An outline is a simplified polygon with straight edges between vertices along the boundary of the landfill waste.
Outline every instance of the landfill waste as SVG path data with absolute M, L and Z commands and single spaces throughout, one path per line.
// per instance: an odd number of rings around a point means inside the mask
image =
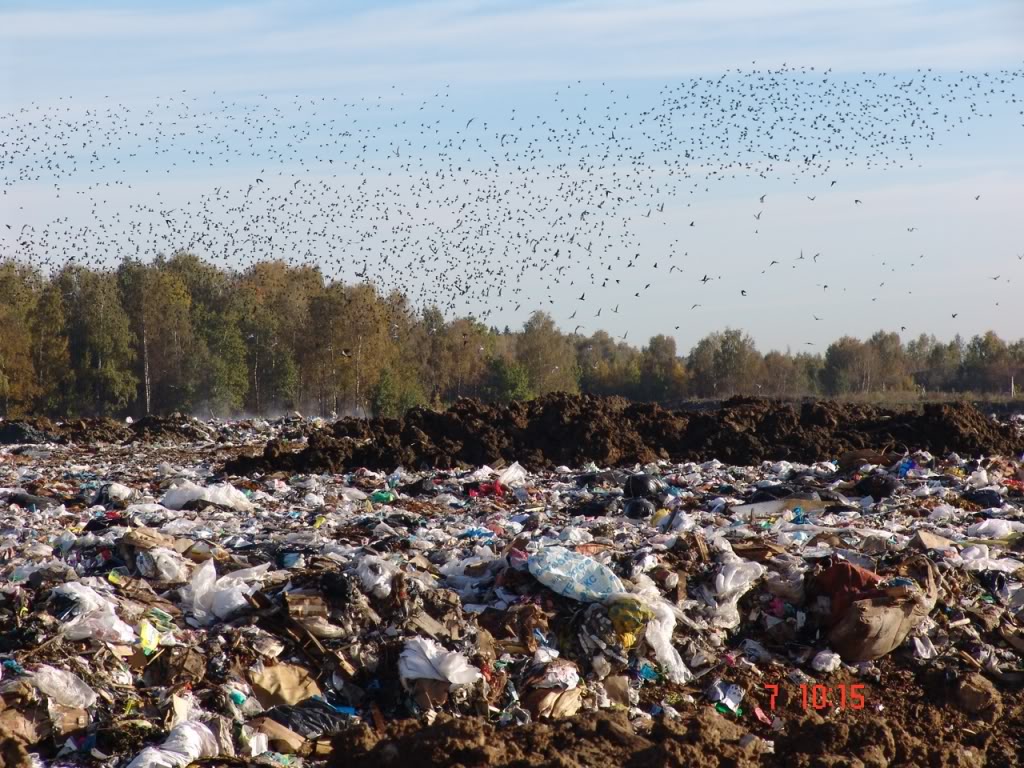
M 169 418 L 132 423 L 96 422 L 103 441 L 81 441 L 90 424 L 27 423 L 5 433 L 25 440 L 0 447 L 0 764 L 121 768 L 205 765 L 327 766 L 332 765 L 815 765 L 853 754 L 865 765 L 948 765 L 951 755 L 971 755 L 969 765 L 1013 765 L 1018 760 L 1024 713 L 1024 435 L 963 405 L 892 418 L 865 406 L 730 401 L 721 407 L 731 421 L 714 432 L 704 416 L 560 395 L 506 410 L 459 402 L 454 414 L 485 413 L 475 445 L 502 446 L 474 463 L 449 414 L 434 414 L 433 433 L 455 435 L 441 453 L 408 454 L 385 439 L 367 466 L 349 462 L 371 450 L 358 442 L 381 428 L 295 419 L 224 422 Z M 351 446 L 333 467 L 298 459 L 326 439 Z M 658 451 L 635 436 L 656 434 L 647 417 L 664 419 Z M 766 448 L 775 428 L 789 431 L 779 458 Z M 611 435 L 588 457 L 579 435 Z M 734 464 L 706 449 L 758 459 Z M 745 435 L 747 424 L 767 426 L 765 435 Z

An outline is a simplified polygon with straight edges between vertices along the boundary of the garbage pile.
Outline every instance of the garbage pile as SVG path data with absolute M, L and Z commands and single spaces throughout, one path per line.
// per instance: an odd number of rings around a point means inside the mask
M 965 428 L 967 450 L 980 438 L 1018 443 L 1001 456 L 929 452 L 887 440 L 879 446 L 823 454 L 808 462 L 653 461 L 632 466 L 523 464 L 498 456 L 492 464 L 458 468 L 354 467 L 324 473 L 266 468 L 242 475 L 224 472 L 225 461 L 269 437 L 321 433 L 286 422 L 207 423 L 192 437 L 96 445 L 48 442 L 0 446 L 0 764 L 155 768 L 192 765 L 355 766 L 479 765 L 1012 765 L 1018 756 L 1024 712 L 1024 457 L 1013 427 Z M 911 423 L 971 422 L 975 416 L 931 411 Z

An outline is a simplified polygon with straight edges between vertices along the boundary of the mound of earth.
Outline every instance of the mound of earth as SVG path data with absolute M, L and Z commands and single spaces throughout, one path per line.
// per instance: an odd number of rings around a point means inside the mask
M 709 768 L 818 768 L 888 768 L 892 766 L 940 766 L 944 768 L 975 768 L 1016 765 L 1020 749 L 1019 734 L 1024 721 L 1024 704 L 1019 691 L 1002 697 L 1008 703 L 998 719 L 984 719 L 965 706 L 957 687 L 936 670 L 922 670 L 918 675 L 884 661 L 879 683 L 865 685 L 865 706 L 858 710 L 836 706 L 818 711 L 801 707 L 799 689 L 784 678 L 776 680 L 779 693 L 776 710 L 784 729 L 776 731 L 753 716 L 754 706 L 770 709 L 763 678 L 752 676 L 746 685 L 750 694 L 743 704 L 743 716 L 722 716 L 704 701 L 681 706 L 677 718 L 657 716 L 649 729 L 635 729 L 623 711 L 600 711 L 564 720 L 538 722 L 501 729 L 483 719 L 442 716 L 429 725 L 410 719 L 389 722 L 381 732 L 365 725 L 335 737 L 334 754 L 345 754 L 345 765 L 420 768 L 447 766 L 462 768 L 530 768 L 547 765 L 568 768 L 602 765 L 644 768 L 651 766 Z M 828 681 L 832 688 L 864 681 L 843 672 Z M 990 691 L 994 697 L 1000 696 L 987 680 L 975 674 Z
M 926 404 L 919 410 L 898 411 L 866 405 L 820 401 L 797 403 L 738 397 L 724 402 L 715 410 L 695 412 L 675 411 L 619 398 L 556 393 L 527 402 L 498 405 L 462 398 L 443 413 L 423 408 L 411 409 L 403 419 L 344 419 L 311 434 L 304 450 L 291 453 L 279 439 L 268 442 L 261 456 L 240 456 L 226 465 L 226 471 L 240 475 L 256 471 L 335 472 L 358 467 L 377 469 L 471 466 L 518 461 L 531 470 L 582 465 L 590 461 L 603 466 L 628 465 L 662 459 L 703 461 L 714 458 L 731 464 L 750 465 L 765 460 L 786 460 L 810 463 L 860 449 L 926 450 L 941 455 L 954 451 L 967 456 L 1016 454 L 1024 450 L 1024 439 L 1014 427 L 995 422 L 969 404 Z
M 45 417 L 32 417 L 23 420 L 0 423 L 0 444 L 28 444 L 51 443 L 63 444 L 76 443 L 121 443 L 133 434 L 126 424 L 108 418 L 71 420 L 66 422 L 55 422 Z
M 652 766 L 671 766 L 756 768 L 759 764 L 756 750 L 739 746 L 746 729 L 708 708 L 697 716 L 683 720 L 661 719 L 647 736 L 636 732 L 624 712 L 602 712 L 555 722 L 543 721 L 520 727 L 501 729 L 483 719 L 442 717 L 427 727 L 415 720 L 392 721 L 382 735 L 365 726 L 342 734 L 335 741 L 334 754 L 344 754 L 348 766 L 422 768 L 441 766 L 452 768 L 527 768 L 550 766 L 577 768 L 602 765 L 641 768 Z
M 52 425 L 46 420 L 32 420 L 24 421 L 0 422 L 0 445 L 23 444 L 37 444 L 55 442 L 57 438 L 51 429 Z
M 210 440 L 210 434 L 199 421 L 179 415 L 169 416 L 147 416 L 129 424 L 108 418 L 78 419 L 61 422 L 55 422 L 44 417 L 37 417 L 0 423 L 0 444 L 36 444 L 45 443 L 70 444 L 121 443 L 145 441 L 182 442 Z

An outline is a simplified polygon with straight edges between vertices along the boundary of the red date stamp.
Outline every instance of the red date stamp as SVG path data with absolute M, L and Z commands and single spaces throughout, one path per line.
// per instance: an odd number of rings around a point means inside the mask
M 866 706 L 863 692 L 864 684 L 840 684 L 832 688 L 819 684 L 809 685 L 805 683 L 800 685 L 803 709 L 813 708 L 817 710 L 826 709 L 836 706 L 840 709 L 862 709 Z M 765 689 L 771 693 L 769 709 L 774 711 L 776 706 L 776 699 L 779 693 L 779 686 L 775 684 L 765 684 Z

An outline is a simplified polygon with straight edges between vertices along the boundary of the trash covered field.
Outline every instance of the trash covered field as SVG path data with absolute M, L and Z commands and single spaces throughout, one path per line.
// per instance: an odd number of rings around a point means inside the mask
M 559 395 L 505 407 L 460 400 L 448 413 L 414 410 L 403 421 L 307 420 L 212 422 L 172 418 L 136 422 L 0 422 L 0 765 L 155 767 L 191 765 L 345 766 L 1012 766 L 1024 751 L 1024 421 L 995 421 L 970 405 L 930 405 L 908 412 L 825 402 L 727 401 L 716 410 L 688 413 L 610 399 Z

